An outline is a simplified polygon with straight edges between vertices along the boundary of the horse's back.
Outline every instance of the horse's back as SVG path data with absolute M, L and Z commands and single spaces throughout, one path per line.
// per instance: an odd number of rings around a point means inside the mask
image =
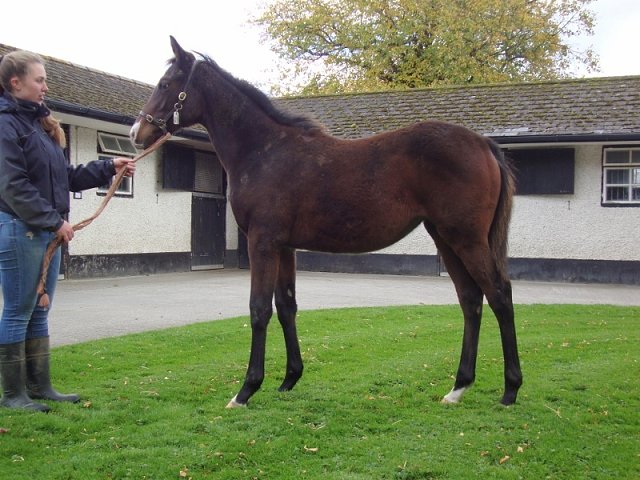
M 395 243 L 423 221 L 447 228 L 479 229 L 486 234 L 491 221 L 489 217 L 495 208 L 500 189 L 500 172 L 486 138 L 460 126 L 442 122 L 429 121 L 419 123 L 397 130 L 355 140 L 344 140 L 328 136 L 304 143 L 305 154 L 295 160 L 304 164 L 282 170 L 279 185 L 279 196 L 285 188 L 291 190 L 290 212 L 278 211 L 282 223 L 286 224 L 284 217 L 295 219 L 290 231 L 293 247 L 341 252 L 361 252 L 375 250 Z
M 450 209 L 455 205 L 467 202 L 482 203 L 493 202 L 499 194 L 501 181 L 498 160 L 492 149 L 491 140 L 465 127 L 441 121 L 422 121 L 406 127 L 357 140 L 351 145 L 349 158 L 358 158 L 361 175 L 373 179 L 375 171 L 375 187 L 388 190 L 390 195 L 398 195 L 401 190 L 404 198 L 413 193 L 416 203 L 427 206 L 434 202 L 439 205 L 438 210 Z M 443 201 L 449 205 L 446 209 Z M 428 210 L 434 210 L 432 205 Z

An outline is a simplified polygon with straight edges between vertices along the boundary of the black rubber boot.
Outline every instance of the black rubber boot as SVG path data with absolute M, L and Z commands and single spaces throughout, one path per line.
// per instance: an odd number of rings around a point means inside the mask
M 41 338 L 28 339 L 25 343 L 27 390 L 30 397 L 37 399 L 43 399 L 61 402 L 78 402 L 81 398 L 76 394 L 62 394 L 58 392 L 52 387 L 50 377 L 50 354 L 49 337 L 43 337 Z
M 27 393 L 26 386 L 26 373 L 25 342 L 19 342 L 17 343 L 0 345 L 0 375 L 2 379 L 2 397 L 0 400 L 0 405 L 9 408 L 20 408 L 37 411 L 47 412 L 51 409 L 48 406 L 34 402 Z

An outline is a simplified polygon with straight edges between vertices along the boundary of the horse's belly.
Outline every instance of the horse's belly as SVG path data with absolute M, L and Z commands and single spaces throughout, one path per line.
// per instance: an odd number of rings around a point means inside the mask
M 294 238 L 292 243 L 295 248 L 335 253 L 364 253 L 382 249 L 399 241 L 414 229 L 422 220 L 416 219 L 409 222 L 393 223 L 384 221 L 371 223 L 368 219 L 345 219 L 344 222 L 327 225 L 318 225 L 316 229 L 312 231 L 308 230 L 298 237 L 298 241 Z

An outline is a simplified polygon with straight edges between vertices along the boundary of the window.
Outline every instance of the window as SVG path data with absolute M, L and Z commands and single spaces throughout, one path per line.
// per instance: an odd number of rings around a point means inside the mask
M 196 150 L 167 144 L 164 149 L 163 164 L 163 189 L 174 189 L 225 196 L 225 176 L 221 165 L 215 153 Z
M 123 177 L 120 184 L 114 193 L 115 196 L 133 196 L 133 181 L 132 177 Z M 99 195 L 106 195 L 112 184 L 115 178 L 115 175 L 109 182 L 109 183 L 98 188 L 97 193 Z M 111 156 L 99 155 L 98 158 L 100 160 L 107 160 L 115 158 Z
M 108 160 L 116 157 L 133 157 L 138 153 L 128 137 L 122 137 L 99 132 L 98 136 L 99 152 L 104 154 L 98 156 L 98 160 Z M 115 192 L 115 196 L 133 196 L 133 179 L 130 177 L 123 177 L 122 181 Z M 98 188 L 97 195 L 106 195 L 115 177 L 114 176 L 108 184 Z M 106 154 L 116 154 L 114 155 L 103 155 Z
M 516 182 L 516 195 L 538 195 L 561 194 L 574 194 L 575 152 L 573 148 L 531 148 L 529 149 L 509 149 L 505 154 L 513 160 L 515 168 Z
M 223 171 L 216 155 L 212 153 L 195 151 L 195 168 L 194 191 L 197 192 L 224 195 L 223 178 L 224 178 Z
M 603 158 L 603 192 L 602 201 L 603 205 L 640 205 L 640 148 L 605 148 Z
M 116 136 L 103 133 L 98 133 L 98 139 L 101 151 L 104 153 L 113 153 L 122 156 L 128 156 L 132 157 L 136 155 L 137 151 L 131 142 L 129 138 Z

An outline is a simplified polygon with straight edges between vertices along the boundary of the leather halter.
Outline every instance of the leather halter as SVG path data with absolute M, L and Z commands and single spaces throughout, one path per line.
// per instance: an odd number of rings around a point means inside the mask
M 167 133 L 167 123 L 171 117 L 173 124 L 179 126 L 180 124 L 180 112 L 183 108 L 183 104 L 187 97 L 186 89 L 190 82 L 196 67 L 200 61 L 195 59 L 182 90 L 178 95 L 178 100 L 174 105 L 173 111 L 167 114 L 165 118 L 157 118 L 150 114 L 140 111 L 139 116 L 145 119 L 144 120 L 160 129 L 163 133 Z

